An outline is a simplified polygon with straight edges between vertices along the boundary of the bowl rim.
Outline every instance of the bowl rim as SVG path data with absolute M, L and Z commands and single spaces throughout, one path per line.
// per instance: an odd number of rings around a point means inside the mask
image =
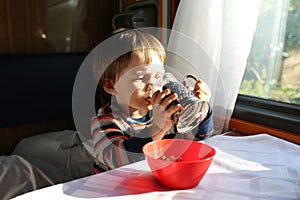
M 199 162 L 213 159 L 214 155 L 215 157 L 216 152 L 215 148 L 212 146 L 204 143 L 200 141 L 191 140 L 185 139 L 180 139 L 174 138 L 172 139 L 165 139 L 154 141 L 152 141 L 148 143 L 143 146 L 142 151 L 146 160 L 146 156 L 153 159 L 157 159 L 159 158 L 155 158 L 146 153 L 144 149 L 148 146 L 155 143 L 162 142 L 170 142 L 175 140 L 180 141 L 190 141 L 192 143 L 200 143 L 200 144 L 210 148 L 209 154 L 210 152 L 211 154 L 211 155 L 202 159 L 186 161 L 178 162 L 173 161 L 161 160 L 162 162 L 169 163 L 176 163 L 178 164 L 183 163 L 181 164 L 188 163 L 199 163 Z

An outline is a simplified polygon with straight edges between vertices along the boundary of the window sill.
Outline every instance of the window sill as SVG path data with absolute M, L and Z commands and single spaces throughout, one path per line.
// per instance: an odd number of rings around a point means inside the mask
M 300 122 L 300 106 L 298 105 L 283 103 L 280 102 L 253 97 L 243 95 L 239 95 L 237 100 L 230 124 L 230 128 L 243 133 L 250 134 L 267 133 L 273 135 L 277 137 L 282 138 L 300 145 L 300 130 L 299 126 Z
M 293 143 L 300 145 L 300 134 L 289 132 L 258 124 L 239 119 L 233 118 L 231 118 L 229 125 L 229 129 L 232 130 L 237 131 L 235 132 L 242 133 L 248 135 L 252 135 L 264 133 L 269 134 L 276 137 L 280 138 Z

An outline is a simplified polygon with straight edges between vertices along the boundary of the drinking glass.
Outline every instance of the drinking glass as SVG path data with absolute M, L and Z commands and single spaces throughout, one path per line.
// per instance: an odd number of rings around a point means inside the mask
M 188 88 L 187 81 L 187 79 L 193 79 L 195 82 L 198 79 L 191 75 L 186 75 L 183 80 L 183 83 L 181 83 L 170 73 L 165 73 L 162 79 L 163 90 L 170 89 L 172 93 L 176 93 L 178 96 L 177 101 L 173 101 L 167 108 L 174 105 L 178 103 L 180 104 L 182 108 L 180 111 L 173 114 L 173 119 L 178 118 L 177 127 L 178 132 L 183 134 L 189 132 L 199 125 L 199 123 L 205 119 L 209 111 L 209 103 L 206 101 L 198 99 L 194 94 L 194 92 Z M 208 86 L 206 90 L 209 90 Z

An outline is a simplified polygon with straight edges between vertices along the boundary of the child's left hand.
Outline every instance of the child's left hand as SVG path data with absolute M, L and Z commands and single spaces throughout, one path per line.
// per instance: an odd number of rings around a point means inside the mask
M 197 80 L 195 84 L 194 85 L 194 93 L 197 98 L 203 101 L 205 101 L 209 102 L 210 100 L 210 93 L 209 89 L 205 83 L 200 80 Z

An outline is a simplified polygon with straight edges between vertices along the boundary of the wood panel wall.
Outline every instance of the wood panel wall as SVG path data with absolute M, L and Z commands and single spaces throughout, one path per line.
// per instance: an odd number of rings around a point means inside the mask
M 60 1 L 60 0 L 48 2 L 47 0 L 0 0 L 0 53 L 7 53 L 11 54 L 18 53 L 51 53 L 55 52 L 55 46 L 53 46 L 50 39 L 44 37 L 44 34 L 48 34 L 47 25 L 48 21 L 47 16 L 47 6 L 52 6 L 66 1 Z M 112 17 L 119 12 L 119 1 L 103 0 L 78 0 L 77 16 L 79 16 L 78 21 L 74 21 L 72 25 L 78 27 L 77 31 L 84 29 L 81 38 L 77 37 L 75 42 L 87 42 L 87 48 L 89 51 L 106 38 L 106 37 L 112 30 Z M 88 38 L 88 41 L 81 40 L 83 36 Z
M 47 47 L 47 41 L 41 38 L 41 34 L 47 31 L 46 16 L 46 1 L 42 0 L 1 0 L 0 3 L 0 53 L 10 53 L 33 52 L 43 52 Z

